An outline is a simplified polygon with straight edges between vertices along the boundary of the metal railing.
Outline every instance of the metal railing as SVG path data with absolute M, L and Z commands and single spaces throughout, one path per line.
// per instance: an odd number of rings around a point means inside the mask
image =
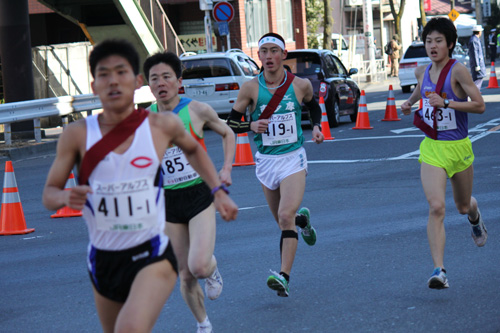
M 11 123 L 30 120 L 34 120 L 34 134 L 36 142 L 41 142 L 41 137 L 40 118 L 55 116 L 65 117 L 72 113 L 97 110 L 102 108 L 102 104 L 97 96 L 92 94 L 84 94 L 80 95 L 53 97 L 49 98 L 27 101 L 0 104 L 0 124 L 4 124 L 4 139 L 6 145 L 12 145 Z M 134 104 L 152 103 L 155 99 L 148 86 L 144 86 L 135 91 Z
M 387 71 L 384 59 L 378 59 L 374 61 L 374 70 L 372 71 L 371 61 L 365 61 L 359 62 L 353 66 L 358 68 L 358 73 L 352 76 L 358 83 L 358 85 L 361 81 L 366 82 L 377 82 L 382 81 L 387 79 Z
M 171 51 L 179 55 L 185 52 L 185 50 L 170 22 L 159 0 L 134 0 L 138 2 L 155 33 L 160 40 L 166 50 Z

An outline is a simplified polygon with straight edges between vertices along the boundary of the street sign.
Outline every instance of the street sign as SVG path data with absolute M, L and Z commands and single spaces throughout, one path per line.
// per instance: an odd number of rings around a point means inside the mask
M 227 21 L 222 21 L 217 23 L 218 27 L 219 35 L 222 36 L 227 36 L 229 34 L 229 30 L 228 23 Z
M 225 1 L 221 1 L 221 2 L 216 3 L 213 8 L 213 16 L 216 22 L 231 22 L 234 17 L 234 10 L 233 6 L 229 3 Z
M 452 19 L 453 23 L 458 17 L 460 15 L 459 12 L 454 9 L 452 9 L 448 15 L 451 21 Z

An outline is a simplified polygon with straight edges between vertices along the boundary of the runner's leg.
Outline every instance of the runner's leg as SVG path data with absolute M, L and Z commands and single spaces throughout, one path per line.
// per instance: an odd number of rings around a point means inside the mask
M 94 298 L 98 314 L 101 324 L 104 333 L 113 333 L 117 317 L 120 311 L 124 304 L 109 299 L 103 296 L 98 293 L 94 286 L 93 287 Z
M 443 263 L 445 244 L 446 240 L 444 224 L 445 210 L 445 198 L 447 175 L 444 169 L 433 166 L 422 162 L 421 167 L 421 180 L 424 192 L 429 205 L 429 215 L 427 227 L 427 232 L 430 249 L 435 268 L 438 267 L 444 268 Z
M 135 332 L 151 332 L 163 307 L 175 286 L 177 275 L 171 263 L 167 260 L 163 260 L 149 265 L 140 270 L 135 278 L 129 295 L 123 307 L 118 316 L 115 328 L 116 332 L 130 331 Z
M 477 204 L 476 198 L 472 197 L 473 179 L 473 166 L 471 165 L 470 167 L 463 171 L 455 174 L 451 179 L 452 186 L 454 199 L 457 209 L 460 214 L 468 214 L 470 221 L 476 221 L 478 217 Z
M 306 172 L 303 170 L 285 178 L 281 183 L 279 189 L 273 191 L 263 186 L 264 192 L 270 208 L 281 230 L 291 230 L 297 232 L 295 224 L 295 215 L 302 201 L 305 189 L 305 180 Z M 294 261 L 298 240 L 294 238 L 283 238 L 281 261 L 281 271 L 289 275 Z
M 180 287 L 181 293 L 186 303 L 190 309 L 197 322 L 202 322 L 206 317 L 206 312 L 204 304 L 204 296 L 203 291 L 198 281 L 198 277 L 194 276 L 190 269 L 189 262 L 190 255 L 194 255 L 190 247 L 197 239 L 190 239 L 192 227 L 191 225 L 195 219 L 191 219 L 189 228 L 187 224 L 169 223 L 167 221 L 166 231 L 171 241 L 177 258 L 180 281 Z M 208 208 L 196 216 L 198 217 L 204 213 Z M 210 263 L 211 256 L 207 258 Z M 205 259 L 208 256 L 202 255 Z

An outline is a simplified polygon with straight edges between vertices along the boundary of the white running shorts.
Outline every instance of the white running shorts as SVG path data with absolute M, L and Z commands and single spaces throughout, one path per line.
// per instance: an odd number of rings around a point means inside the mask
M 265 186 L 271 190 L 275 190 L 279 187 L 281 182 L 287 177 L 306 169 L 306 176 L 307 174 L 307 158 L 305 149 L 302 147 L 294 151 L 288 153 L 277 155 L 268 155 L 257 152 L 255 156 L 256 160 L 256 175 L 259 181 Z

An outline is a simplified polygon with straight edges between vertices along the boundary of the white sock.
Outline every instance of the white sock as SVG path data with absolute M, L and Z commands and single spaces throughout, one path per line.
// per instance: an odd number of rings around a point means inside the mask
M 211 324 L 208 317 L 207 315 L 203 322 L 199 323 L 197 323 L 198 327 L 206 327 L 211 326 Z

